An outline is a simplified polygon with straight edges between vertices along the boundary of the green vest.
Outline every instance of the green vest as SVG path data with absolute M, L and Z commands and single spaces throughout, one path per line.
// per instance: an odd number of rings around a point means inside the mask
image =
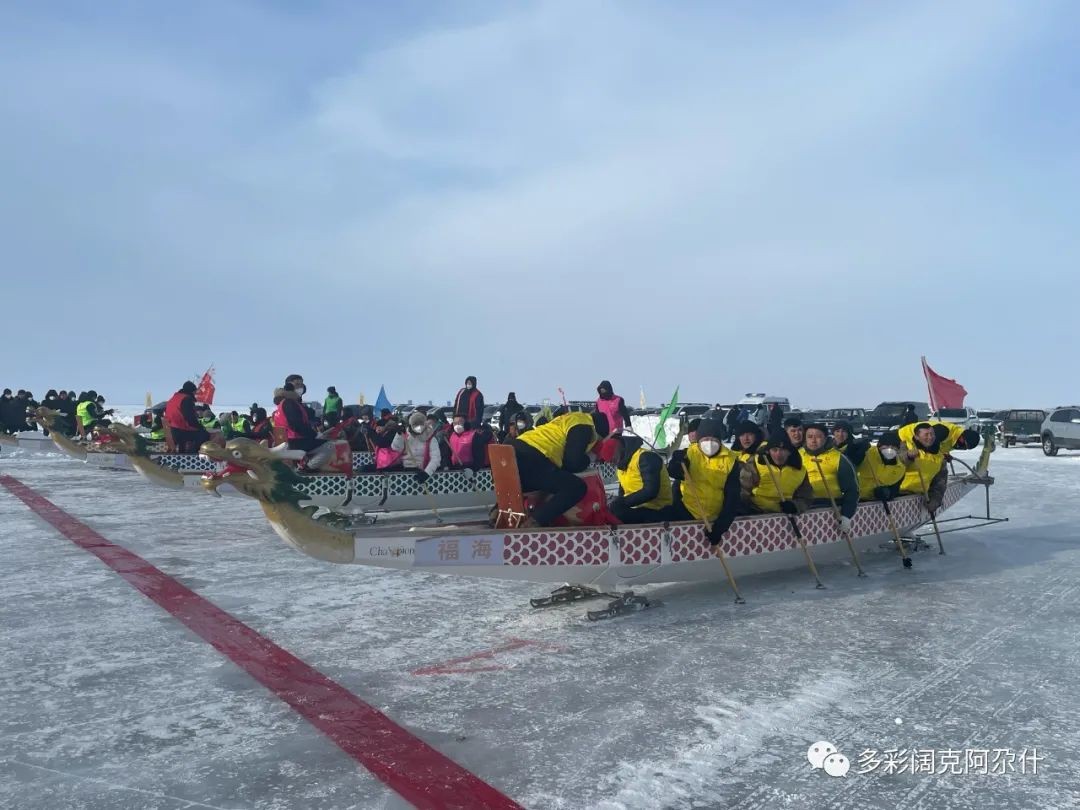
M 78 404 L 76 414 L 80 424 L 85 428 L 91 425 L 95 420 L 91 410 L 94 403 L 90 401 L 85 401 Z
M 215 430 L 219 428 L 218 420 L 214 417 L 202 417 L 199 421 L 202 426 L 207 430 Z
M 148 435 L 149 440 L 157 442 L 165 441 L 165 434 L 163 426 L 162 428 L 154 429 L 151 430 Z
M 324 415 L 333 412 L 340 412 L 342 409 L 343 401 L 340 396 L 328 396 L 324 401 L 323 409 Z

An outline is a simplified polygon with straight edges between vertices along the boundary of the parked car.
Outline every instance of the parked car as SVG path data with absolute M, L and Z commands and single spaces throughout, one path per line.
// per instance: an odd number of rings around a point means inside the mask
M 1025 444 L 1037 442 L 1041 442 L 1041 435 L 1042 425 L 1047 416 L 1046 412 L 1038 409 L 1021 410 L 1016 409 L 1005 412 L 1001 421 L 1000 435 L 1002 444 L 1006 447 L 1019 443 Z
M 749 408 L 751 411 L 760 404 L 776 404 L 781 406 L 786 414 L 791 408 L 788 398 L 760 393 L 746 393 L 743 398 L 736 403 L 736 407 Z
M 713 405 L 700 403 L 685 403 L 680 406 L 673 416 L 680 419 L 685 419 L 689 420 L 701 417 L 713 409 Z
M 831 430 L 837 421 L 846 421 L 851 424 L 853 435 L 860 436 L 868 432 L 866 424 L 866 411 L 862 408 L 835 408 L 824 411 L 820 420 Z
M 975 409 L 967 407 L 959 408 L 943 408 L 936 411 L 932 414 L 932 418 L 942 422 L 947 422 L 959 425 L 965 428 L 978 429 L 979 425 L 979 421 L 977 413 Z
M 908 405 L 914 406 L 916 417 L 920 420 L 925 420 L 929 418 L 930 410 L 926 403 L 914 401 L 887 401 L 881 403 L 867 415 L 866 420 L 869 436 L 873 439 L 877 439 L 885 432 L 899 426 L 902 417 Z
M 1003 420 L 1002 412 L 988 409 L 977 409 L 976 411 L 980 432 L 987 427 L 997 429 Z
M 1048 456 L 1055 456 L 1060 449 L 1080 449 L 1080 405 L 1056 407 L 1043 422 L 1040 431 L 1043 453 Z

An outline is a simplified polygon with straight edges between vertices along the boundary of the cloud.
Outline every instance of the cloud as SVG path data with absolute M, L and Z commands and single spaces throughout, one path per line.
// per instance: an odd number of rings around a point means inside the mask
M 233 317 L 238 298 L 258 312 L 287 312 L 298 334 L 320 334 L 342 350 L 309 358 L 308 378 L 339 377 L 349 348 L 378 346 L 363 357 L 364 386 L 439 398 L 469 372 L 530 398 L 549 394 L 555 384 L 588 392 L 600 376 L 645 384 L 660 397 L 681 381 L 688 396 L 706 399 L 774 385 L 797 401 L 866 400 L 918 393 L 918 356 L 937 340 L 943 315 L 972 315 L 990 295 L 984 276 L 1003 278 L 1038 243 L 1054 253 L 1031 269 L 1033 275 L 1057 273 L 1057 258 L 1077 245 L 1056 201 L 1076 176 L 1075 156 L 1039 150 L 1001 108 L 1009 82 L 1057 23 L 1055 5 L 917 3 L 883 10 L 840 4 L 817 10 L 555 2 L 470 11 L 469 18 L 386 22 L 376 35 L 337 12 L 297 20 L 297 43 L 289 43 L 287 22 L 255 7 L 229 17 L 203 59 L 176 47 L 185 31 L 126 37 L 122 19 L 92 34 L 41 22 L 13 57 L 26 80 L 5 82 L 0 107 L 18 124 L 0 137 L 7 152 L 41 156 L 14 171 L 13 251 L 56 274 L 82 270 L 69 283 L 99 306 L 110 301 L 85 275 L 130 285 L 163 302 L 178 288 L 207 292 L 198 309 L 223 344 L 213 357 L 247 384 L 268 386 L 303 350 L 283 332 Z M 809 343 L 859 369 L 872 364 L 905 369 L 826 379 L 803 359 Z M 947 347 L 944 368 L 961 378 L 968 368 L 989 383 L 993 366 Z M 882 332 L 878 307 L 887 291 L 905 311 L 903 325 Z M 907 306 L 921 284 L 949 293 L 935 307 Z M 232 347 L 254 330 L 267 351 L 256 359 Z M 790 332 L 811 313 L 817 340 L 801 341 Z M 273 61 L 257 47 L 263 39 L 297 57 Z M 139 307 L 116 331 L 154 320 Z M 316 54 L 314 31 L 332 46 Z M 951 293 L 976 285 L 967 301 Z M 47 32 L 56 47 L 38 47 Z

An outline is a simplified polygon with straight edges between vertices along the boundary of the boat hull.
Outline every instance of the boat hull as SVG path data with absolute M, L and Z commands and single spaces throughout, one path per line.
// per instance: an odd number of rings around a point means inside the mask
M 622 525 L 615 527 L 580 527 L 519 530 L 492 530 L 481 527 L 417 527 L 388 530 L 378 526 L 353 533 L 353 558 L 345 562 L 382 568 L 558 584 L 569 582 L 607 588 L 656 583 L 719 581 L 725 578 L 723 566 L 706 541 L 702 523 L 679 523 L 668 525 Z M 735 576 L 759 574 L 806 566 L 806 559 L 785 514 L 740 517 L 725 535 L 721 545 Z M 797 522 L 816 563 L 850 560 L 850 553 L 829 508 L 798 515 Z M 861 553 L 874 551 L 893 540 L 886 513 L 879 502 L 861 503 L 852 521 L 855 547 Z M 890 507 L 902 533 L 909 533 L 931 520 L 920 495 L 897 498 Z M 946 490 L 941 511 L 949 509 L 979 484 L 976 478 L 953 478 Z M 296 527 L 273 526 L 296 549 L 304 545 Z

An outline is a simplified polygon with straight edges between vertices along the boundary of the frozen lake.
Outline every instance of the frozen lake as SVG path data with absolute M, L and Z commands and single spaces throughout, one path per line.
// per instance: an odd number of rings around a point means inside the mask
M 828 590 L 816 591 L 806 570 L 739 581 L 748 604 L 736 607 L 726 585 L 651 587 L 663 608 L 593 625 L 580 619 L 589 602 L 537 613 L 526 605 L 544 586 L 413 575 L 322 564 L 290 551 L 272 534 L 255 502 L 155 490 L 133 474 L 95 470 L 63 457 L 13 455 L 0 450 L 0 473 L 16 478 L 114 542 L 141 556 L 320 671 L 506 795 L 528 808 L 1052 808 L 1080 806 L 1080 453 L 1046 459 L 1037 448 L 1010 448 L 993 454 L 994 510 L 1010 523 L 944 536 L 948 555 L 920 551 L 906 572 L 893 551 L 864 558 L 869 577 L 857 580 L 850 565 L 821 566 Z M 408 804 L 242 670 L 0 488 L 0 661 L 0 808 L 393 808 Z M 811 768 L 805 753 L 816 740 L 829 741 L 851 760 L 851 771 L 842 779 Z M 980 511 L 981 493 L 972 493 L 949 515 Z

